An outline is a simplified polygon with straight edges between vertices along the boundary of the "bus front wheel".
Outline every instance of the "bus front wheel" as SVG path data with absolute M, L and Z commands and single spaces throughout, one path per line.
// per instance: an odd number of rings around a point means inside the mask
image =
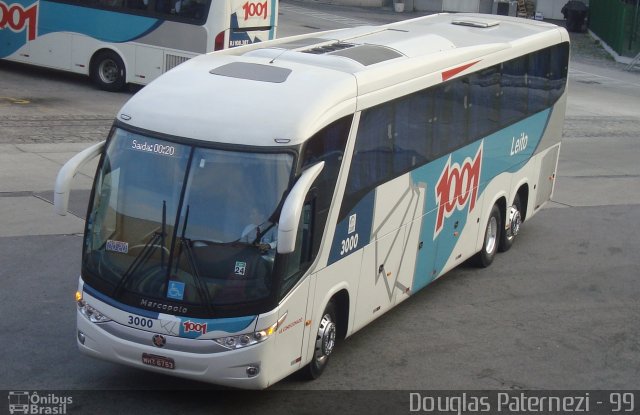
M 475 265 L 482 268 L 488 267 L 492 262 L 498 250 L 498 246 L 501 239 L 501 227 L 503 229 L 500 210 L 497 204 L 492 207 L 492 209 L 486 227 L 484 241 L 482 249 L 474 258 Z
M 90 70 L 92 80 L 100 89 L 113 92 L 119 91 L 123 89 L 126 83 L 126 75 L 124 63 L 118 54 L 109 50 L 105 50 L 100 52 L 93 58 Z
M 305 369 L 305 374 L 308 379 L 317 379 L 326 368 L 329 358 L 336 344 L 337 331 L 336 308 L 332 300 L 327 305 L 322 315 L 316 336 L 313 357 L 311 361 Z

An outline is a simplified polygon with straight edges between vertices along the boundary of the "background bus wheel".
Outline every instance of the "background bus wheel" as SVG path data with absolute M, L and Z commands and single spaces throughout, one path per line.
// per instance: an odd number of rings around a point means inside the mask
M 113 92 L 122 90 L 125 85 L 126 76 L 124 63 L 118 54 L 112 51 L 107 50 L 99 53 L 93 58 L 90 71 L 91 71 L 91 78 L 93 81 L 100 89 Z
M 506 252 L 511 248 L 518 233 L 522 222 L 522 218 L 521 214 L 522 210 L 519 195 L 516 195 L 514 200 L 512 206 L 507 208 L 507 212 L 505 220 L 505 226 L 501 227 L 503 231 L 501 237 L 499 247 L 498 246 L 500 252 Z M 506 224 L 509 224 L 509 228 L 505 230 Z
M 502 224 L 499 206 L 495 205 L 492 208 L 490 216 L 488 220 L 485 232 L 484 243 L 481 251 L 477 253 L 474 259 L 474 264 L 481 268 L 487 267 L 492 263 L 496 253 L 497 253 L 499 241 L 500 241 Z
M 330 356 L 335 346 L 337 334 L 336 319 L 336 309 L 333 302 L 329 302 L 324 311 L 319 325 L 315 343 L 313 359 L 305 369 L 305 374 L 308 379 L 315 379 L 319 377 L 326 367 Z

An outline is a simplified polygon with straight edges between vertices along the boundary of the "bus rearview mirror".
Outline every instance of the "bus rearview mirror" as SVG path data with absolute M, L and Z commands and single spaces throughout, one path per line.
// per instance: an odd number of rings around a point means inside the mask
M 106 141 L 102 141 L 84 150 L 73 157 L 63 165 L 57 176 L 54 193 L 54 211 L 60 215 L 65 216 L 68 209 L 69 194 L 72 180 L 78 170 L 101 153 Z
M 282 208 L 278 229 L 277 252 L 280 254 L 286 254 L 294 252 L 296 243 L 296 237 L 298 232 L 298 228 L 306 196 L 313 183 L 324 167 L 325 162 L 322 161 L 304 170 L 287 197 Z

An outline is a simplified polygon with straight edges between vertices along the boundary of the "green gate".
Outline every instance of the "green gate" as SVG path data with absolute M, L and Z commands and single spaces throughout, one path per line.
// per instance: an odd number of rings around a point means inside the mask
M 589 29 L 606 43 L 621 56 L 635 57 L 640 51 L 640 0 L 590 0 L 589 5 Z

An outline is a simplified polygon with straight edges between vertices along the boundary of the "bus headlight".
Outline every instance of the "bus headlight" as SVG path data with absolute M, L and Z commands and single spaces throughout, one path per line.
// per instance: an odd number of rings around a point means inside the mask
M 286 319 L 287 313 L 285 312 L 283 316 L 278 319 L 278 321 L 271 326 L 265 329 L 251 333 L 247 333 L 239 335 L 230 336 L 213 339 L 218 344 L 230 350 L 242 348 L 263 342 L 273 335 Z
M 93 323 L 102 323 L 107 322 L 112 320 L 104 315 L 94 308 L 86 303 L 82 298 L 81 294 L 76 293 L 76 298 L 77 304 L 79 311 Z

